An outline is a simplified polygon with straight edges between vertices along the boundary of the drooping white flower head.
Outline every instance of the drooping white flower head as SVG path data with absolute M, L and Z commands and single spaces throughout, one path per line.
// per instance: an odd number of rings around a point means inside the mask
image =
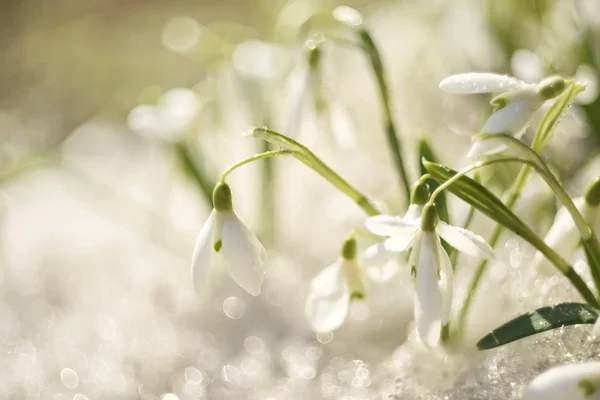
M 192 280 L 197 294 L 203 293 L 208 283 L 208 277 L 211 269 L 225 266 L 234 281 L 251 295 L 259 296 L 265 272 L 264 262 L 266 258 L 266 250 L 253 233 L 233 209 L 231 191 L 227 184 L 220 182 L 215 187 L 213 194 L 213 200 L 214 208 L 198 235 L 192 258 Z
M 363 299 L 365 295 L 365 283 L 361 266 L 356 259 L 356 240 L 351 237 L 345 240 L 338 260 L 333 264 L 327 267 L 311 281 L 305 308 L 305 315 L 312 329 L 318 333 L 331 332 L 342 325 L 347 316 L 350 304 L 355 299 Z
M 368 247 L 361 256 L 363 263 L 368 266 L 367 271 L 368 276 L 375 281 L 380 282 L 386 281 L 393 277 L 398 271 L 399 267 L 395 257 L 398 253 L 386 250 L 386 242 L 379 242 Z M 410 204 L 402 219 L 405 221 L 418 225 L 422 210 L 423 205 L 429 200 L 429 189 L 427 184 L 419 182 L 412 188 L 410 198 Z M 408 262 L 408 257 L 405 257 L 405 263 Z
M 320 45 L 320 39 L 310 39 L 305 42 L 306 61 L 294 69 L 288 80 L 287 89 L 287 132 L 292 137 L 298 137 L 301 133 L 305 135 L 304 142 L 310 142 L 319 138 L 317 132 L 328 132 L 336 145 L 344 149 L 348 149 L 354 147 L 356 143 L 356 130 L 352 117 L 340 101 L 323 81 L 322 51 Z
M 416 222 L 403 218 L 391 216 L 376 216 L 367 219 L 366 224 L 367 229 L 375 234 L 389 237 L 382 243 L 387 252 L 404 252 L 412 248 L 409 261 L 416 271 L 416 293 L 414 310 L 417 333 L 424 344 L 433 347 L 439 343 L 441 328 L 449 321 L 452 296 L 453 275 L 451 262 L 440 241 L 440 237 L 458 250 L 474 256 L 489 258 L 494 256 L 493 251 L 483 238 L 470 231 L 450 225 L 438 219 L 434 205 L 426 204 L 423 209 L 421 218 Z
M 596 400 L 600 399 L 600 362 L 589 362 L 587 363 L 564 365 L 552 368 L 546 371 L 534 379 L 527 387 L 524 394 L 524 400 Z
M 452 93 L 465 94 L 502 92 L 490 102 L 495 106 L 495 111 L 487 120 L 479 133 L 505 133 L 519 138 L 524 132 L 536 111 L 548 100 L 557 96 L 564 91 L 566 84 L 561 77 L 550 77 L 538 84 L 527 84 L 513 77 L 489 73 L 467 73 L 451 76 L 445 79 L 439 84 L 442 90 Z M 489 143 L 476 141 L 467 155 L 473 159 L 482 155 L 496 153 L 505 149 L 502 145 L 490 145 Z

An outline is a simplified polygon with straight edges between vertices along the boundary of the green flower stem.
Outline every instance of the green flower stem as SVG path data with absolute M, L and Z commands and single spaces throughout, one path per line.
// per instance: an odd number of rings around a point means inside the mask
M 262 166 L 261 173 L 261 191 L 262 195 L 261 202 L 262 203 L 259 209 L 261 213 L 261 233 L 263 237 L 268 243 L 272 243 L 275 238 L 275 224 L 276 206 L 275 201 L 276 171 L 274 167 L 273 160 L 270 158 L 265 158 Z M 265 142 L 261 150 L 266 153 L 272 150 L 269 143 Z
M 240 167 L 255 161 L 261 160 L 284 155 L 294 155 L 296 152 L 292 150 L 274 150 L 260 153 L 247 158 L 231 166 L 224 171 L 221 176 L 220 182 L 224 183 L 228 175 Z
M 215 184 L 205 176 L 204 171 L 200 169 L 195 161 L 190 148 L 189 145 L 182 141 L 179 141 L 174 146 L 175 152 L 183 168 L 190 177 L 192 178 L 208 204 L 212 204 L 212 192 Z
M 319 158 L 307 148 L 298 142 L 282 134 L 263 128 L 255 128 L 248 134 L 267 141 L 283 148 L 289 151 L 299 160 L 312 169 L 328 181 L 335 187 L 353 200 L 367 215 L 371 216 L 380 214 L 380 212 L 367 197 L 355 188 L 329 167 Z
M 410 183 L 404 163 L 402 153 L 402 146 L 393 120 L 391 102 L 388 86 L 385 79 L 384 67 L 378 50 L 368 31 L 363 27 L 358 27 L 358 34 L 362 44 L 362 48 L 368 56 L 377 82 L 384 113 L 384 121 L 386 129 L 386 135 L 388 146 L 392 155 L 400 180 L 401 186 L 407 200 L 410 198 L 410 192 L 411 188 Z

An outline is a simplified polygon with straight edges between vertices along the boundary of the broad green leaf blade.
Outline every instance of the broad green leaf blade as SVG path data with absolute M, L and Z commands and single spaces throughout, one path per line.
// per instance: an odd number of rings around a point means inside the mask
M 553 306 L 540 308 L 530 313 L 524 314 L 500 326 L 482 338 L 477 344 L 478 350 L 485 350 L 494 348 L 529 336 L 565 326 L 580 324 L 594 324 L 598 316 L 598 311 L 589 305 L 580 303 L 564 303 Z
M 424 159 L 428 161 L 438 163 L 439 160 L 434 153 L 427 139 L 422 137 L 419 141 L 419 151 L 420 169 L 421 175 L 426 174 L 427 171 L 422 161 Z M 435 205 L 440 219 L 446 223 L 450 223 L 446 197 L 445 193 L 443 192 L 436 197 Z M 439 185 L 437 181 L 432 179 L 428 181 L 431 193 L 436 190 Z
M 532 148 L 539 153 L 546 145 L 549 141 L 553 133 L 559 119 L 569 105 L 574 101 L 575 97 L 585 89 L 586 85 L 575 82 L 557 98 L 548 111 L 539 126 L 533 141 Z

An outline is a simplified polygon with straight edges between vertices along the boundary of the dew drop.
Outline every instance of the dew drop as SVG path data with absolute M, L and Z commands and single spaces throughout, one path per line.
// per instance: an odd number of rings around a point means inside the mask
M 63 368 L 60 374 L 60 378 L 63 384 L 68 388 L 73 389 L 78 387 L 79 383 L 79 378 L 76 372 L 73 370 L 69 368 Z
M 245 338 L 244 342 L 244 346 L 247 352 L 251 354 L 259 354 L 263 352 L 265 347 L 265 345 L 264 341 L 260 338 L 256 336 L 249 336 Z
M 187 381 L 193 384 L 198 384 L 202 383 L 203 379 L 203 375 L 201 371 L 196 368 L 192 367 L 187 367 L 184 373 L 186 381 Z
M 317 334 L 317 340 L 322 343 L 325 344 L 329 343 L 333 340 L 333 336 L 334 336 L 332 332 L 327 332 L 329 333 L 321 333 Z
M 224 300 L 223 307 L 223 311 L 229 318 L 234 319 L 239 319 L 243 317 L 245 313 L 246 309 L 246 303 L 243 299 L 236 297 L 230 297 Z

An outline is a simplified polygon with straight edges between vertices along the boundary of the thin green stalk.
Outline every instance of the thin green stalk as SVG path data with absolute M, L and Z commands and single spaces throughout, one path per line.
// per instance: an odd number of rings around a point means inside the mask
M 382 102 L 384 122 L 385 126 L 387 143 L 393 158 L 395 166 L 400 178 L 400 183 L 405 195 L 406 199 L 410 199 L 411 184 L 404 163 L 402 153 L 402 145 L 397 133 L 392 114 L 391 100 L 389 94 L 389 89 L 385 79 L 384 67 L 378 50 L 368 31 L 363 27 L 359 27 L 358 32 L 359 36 L 363 45 L 363 49 L 369 57 L 374 74 L 378 85 L 380 98 Z
M 182 166 L 188 175 L 192 178 L 208 204 L 212 206 L 212 192 L 214 187 L 214 183 L 206 177 L 203 170 L 198 167 L 196 163 L 189 147 L 185 142 L 181 141 L 175 144 L 174 146 L 176 154 Z
M 238 162 L 234 164 L 225 170 L 221 175 L 220 182 L 225 183 L 227 176 L 240 167 L 255 161 L 266 159 L 283 155 L 295 155 L 296 151 L 292 150 L 287 150 L 276 150 L 259 153 Z M 212 190 L 211 195 L 212 197 Z
M 380 212 L 367 197 L 349 183 L 329 167 L 319 158 L 307 148 L 298 142 L 286 136 L 274 131 L 264 128 L 255 128 L 248 135 L 258 137 L 284 149 L 291 152 L 296 158 L 312 169 L 328 181 L 335 187 L 353 200 L 366 214 L 371 216 L 380 214 Z
M 260 209 L 262 214 L 261 223 L 261 232 L 264 240 L 271 243 L 275 237 L 275 217 L 276 213 L 275 194 L 275 172 L 276 174 L 272 158 L 268 158 L 264 160 L 261 172 L 261 185 L 262 203 Z M 271 150 L 271 145 L 267 142 L 264 141 L 262 151 L 267 152 Z

